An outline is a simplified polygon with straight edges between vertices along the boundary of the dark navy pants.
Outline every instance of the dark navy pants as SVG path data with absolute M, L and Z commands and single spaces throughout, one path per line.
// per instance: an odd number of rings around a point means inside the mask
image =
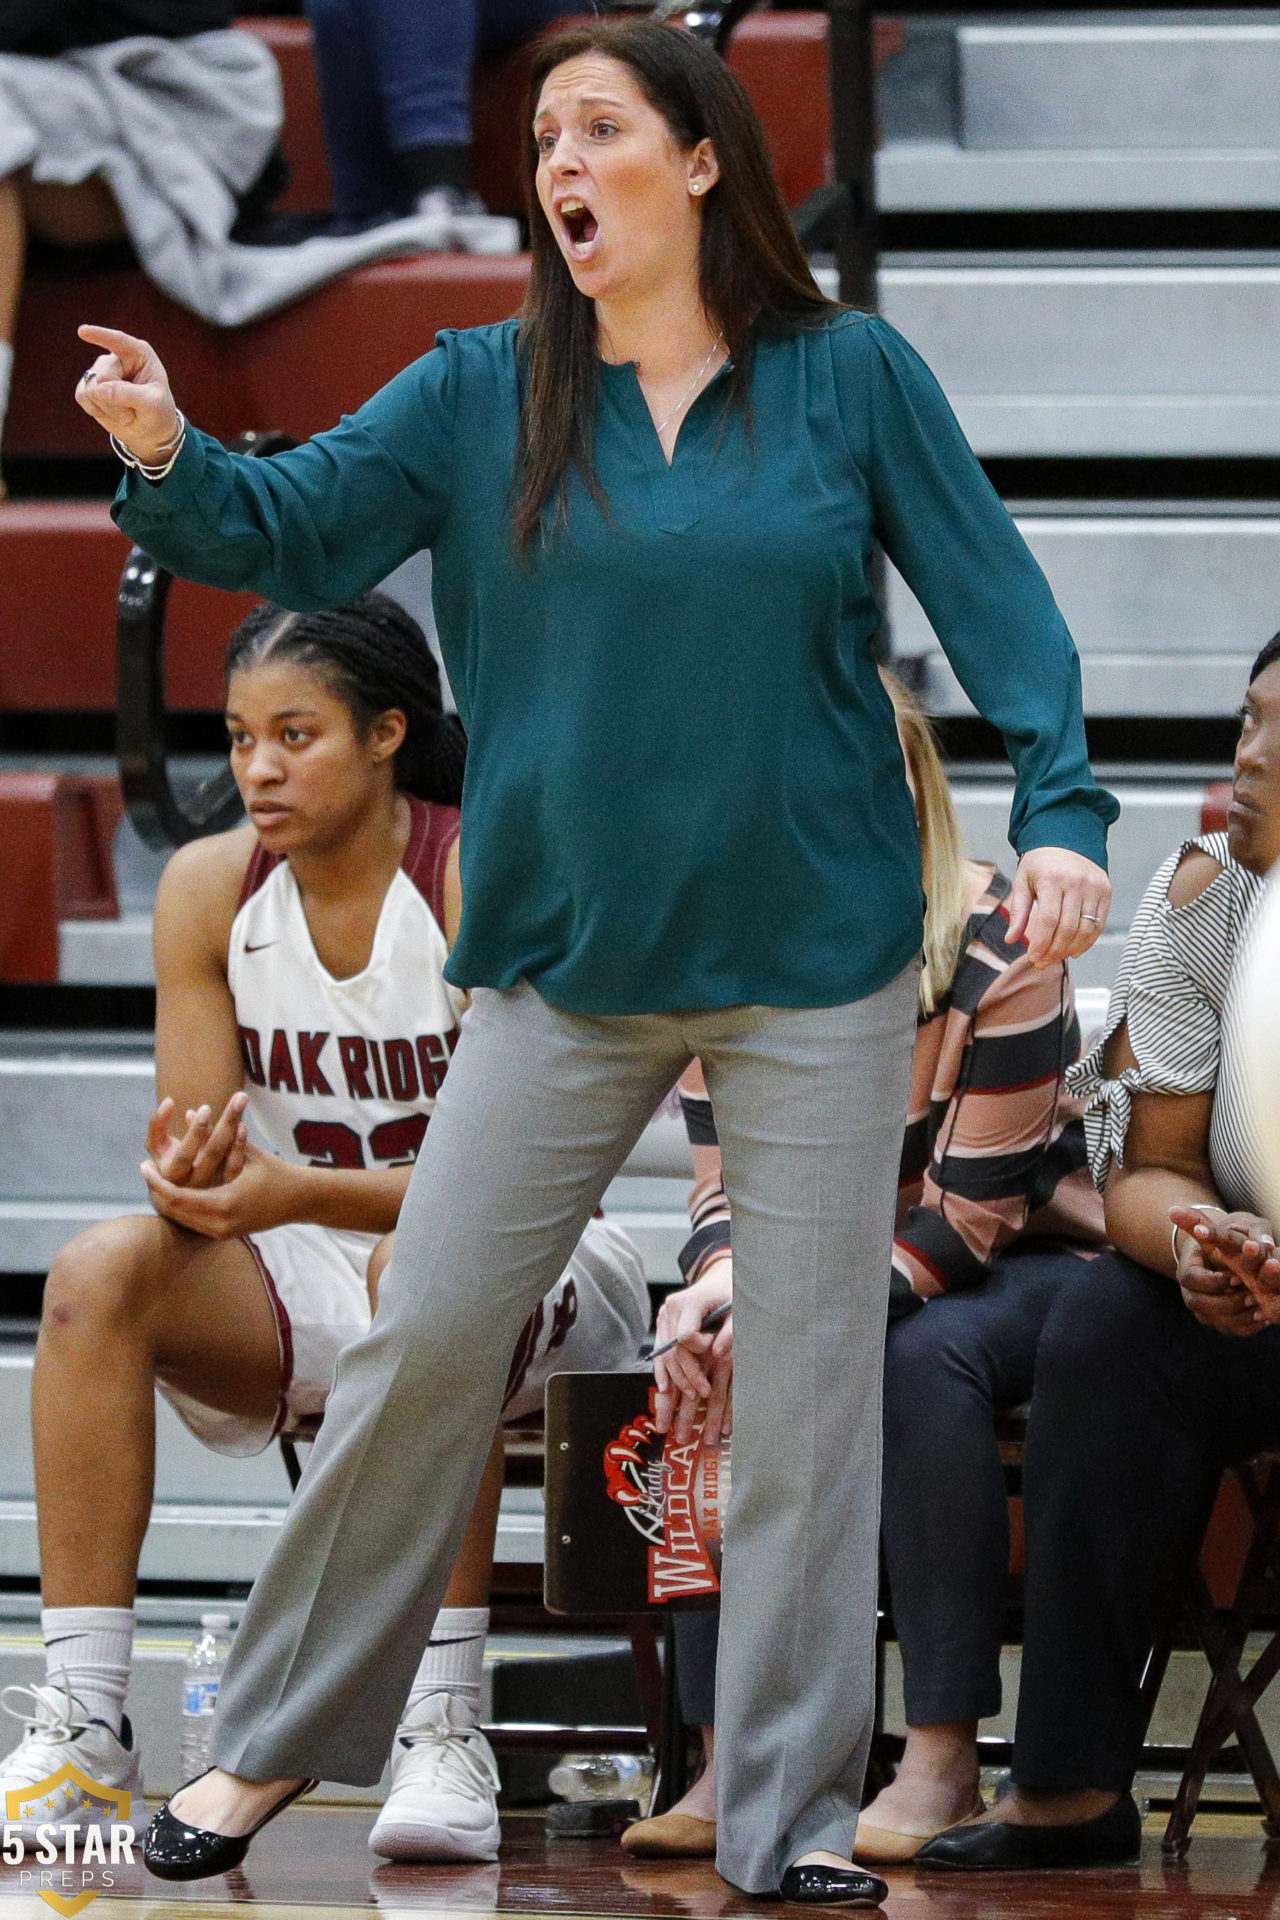
M 902 1652 L 906 1721 L 913 1727 L 985 1719 L 1001 1709 L 1000 1657 L 1010 1549 L 1006 1487 L 994 1426 L 995 1413 L 1031 1399 L 1041 1335 L 1059 1292 L 1082 1271 L 1082 1259 L 1068 1251 L 1014 1251 L 996 1262 L 986 1282 L 973 1290 L 931 1299 L 921 1311 L 891 1327 L 886 1346 L 884 1478 L 882 1540 L 895 1627 Z
M 1023 1647 L 1013 1775 L 1028 1789 L 1130 1788 L 1146 1735 L 1140 1683 L 1150 1651 L 1176 1608 L 1221 1467 L 1280 1441 L 1280 1327 L 1241 1338 L 1204 1328 L 1188 1311 L 1173 1283 L 1116 1253 L 1090 1261 L 1011 1257 L 981 1290 L 940 1300 L 892 1329 L 888 1345 L 883 1535 L 904 1662 L 908 1724 L 927 1725 L 984 1717 L 999 1706 L 999 1627 L 1008 1556 L 1004 1490 L 990 1425 L 993 1407 L 1032 1397 L 1023 1486 L 1027 1544 Z M 693 1614 L 678 1621 L 681 1695 L 689 1721 L 706 1725 L 713 1704 L 704 1619 Z
M 1127 1790 L 1140 1761 L 1145 1729 L 1139 1685 L 1149 1652 L 1176 1606 L 1221 1467 L 1280 1440 L 1280 1327 L 1242 1338 L 1205 1328 L 1188 1312 L 1173 1282 L 1113 1253 L 1094 1262 L 1061 1290 L 1041 1340 L 1024 1478 L 1028 1552 L 1023 1657 L 1013 1773 L 1020 1785 L 1047 1790 L 1087 1786 Z
M 464 146 L 469 142 L 471 73 L 477 54 L 498 53 L 565 12 L 564 0 L 305 0 L 312 31 L 322 113 L 337 216 L 353 225 L 409 211 L 413 192 L 395 159 L 398 153 L 425 146 Z
M 1030 1398 L 1040 1334 L 1059 1291 L 1085 1264 L 1071 1252 L 1026 1250 L 999 1259 L 981 1288 L 930 1300 L 923 1310 L 890 1326 L 885 1346 L 882 1538 L 905 1674 L 907 1720 L 910 1725 L 944 1724 L 988 1717 L 1000 1707 L 1000 1656 L 1009 1549 L 1006 1491 L 994 1428 L 994 1413 Z M 678 1679 L 683 1714 L 688 1724 L 708 1725 L 714 1718 L 715 1616 L 689 1614 L 677 1616 Z

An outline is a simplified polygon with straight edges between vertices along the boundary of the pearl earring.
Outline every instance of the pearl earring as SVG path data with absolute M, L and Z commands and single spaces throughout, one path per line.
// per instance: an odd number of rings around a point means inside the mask
M 700 193 L 702 189 L 701 183 L 693 182 L 690 185 L 690 192 L 696 194 Z

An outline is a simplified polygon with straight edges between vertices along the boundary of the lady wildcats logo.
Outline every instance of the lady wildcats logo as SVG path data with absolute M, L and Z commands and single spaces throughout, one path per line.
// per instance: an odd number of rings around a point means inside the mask
M 20 1866 L 19 1888 L 40 1893 L 39 1897 L 67 1920 L 116 1883 L 112 1867 L 134 1864 L 135 1831 L 128 1818 L 133 1808 L 131 1791 L 110 1788 L 99 1783 L 70 1761 L 45 1779 L 6 1793 L 5 1822 L 0 1856 L 9 1866 Z M 40 1810 L 59 1813 L 56 1821 L 40 1822 Z
M 677 1597 L 719 1593 L 724 1516 L 729 1500 L 731 1442 L 727 1435 L 713 1448 L 703 1445 L 705 1411 L 701 1409 L 690 1441 L 679 1446 L 672 1435 L 658 1434 L 655 1422 L 656 1387 L 649 1392 L 649 1412 L 631 1421 L 604 1449 L 607 1496 L 624 1510 L 630 1523 L 648 1542 L 648 1594 L 652 1605 Z

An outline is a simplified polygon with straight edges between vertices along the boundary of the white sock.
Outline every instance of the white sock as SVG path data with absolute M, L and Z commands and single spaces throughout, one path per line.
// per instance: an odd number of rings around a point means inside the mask
M 474 1726 L 480 1720 L 484 1651 L 490 1616 L 488 1607 L 440 1609 L 429 1641 L 411 1688 L 405 1719 L 412 1722 L 415 1708 L 432 1694 L 447 1692 Z
M 0 340 L 0 433 L 2 433 L 10 389 L 13 358 L 13 348 L 9 342 Z
M 135 1617 L 133 1608 L 87 1607 L 43 1608 L 41 1616 L 48 1680 L 62 1686 L 64 1674 L 73 1696 L 90 1718 L 102 1720 L 119 1735 L 130 1674 Z

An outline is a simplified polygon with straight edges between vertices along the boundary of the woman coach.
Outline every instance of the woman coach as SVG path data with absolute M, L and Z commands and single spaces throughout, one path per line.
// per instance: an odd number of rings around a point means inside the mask
M 868 576 L 877 537 L 917 592 L 976 707 L 1005 732 L 1018 776 L 1010 833 L 1021 857 L 1010 917 L 1038 960 L 1083 952 L 1106 920 L 1105 827 L 1117 811 L 1086 765 L 1075 650 L 1050 594 L 925 367 L 891 327 L 822 299 L 792 232 L 749 104 L 716 55 L 678 28 L 599 22 L 546 41 L 534 62 L 528 142 L 534 269 L 520 320 L 453 334 L 334 430 L 274 460 L 239 460 L 182 422 L 153 349 L 105 328 L 81 331 L 103 350 L 77 396 L 136 462 L 114 511 L 125 530 L 174 571 L 304 609 L 351 598 L 428 545 L 446 665 L 470 739 L 462 829 L 463 920 L 448 973 L 475 996 L 405 1203 L 374 1329 L 342 1358 L 321 1436 L 280 1542 L 256 1586 L 223 1688 L 216 1771 L 185 1790 L 151 1830 L 148 1862 L 178 1878 L 222 1870 L 303 1775 L 374 1781 L 466 1521 L 516 1336 L 661 1096 L 698 1055 L 715 1104 L 736 1228 L 738 1410 L 720 1672 L 722 1873 L 744 1889 L 875 1905 L 883 1884 L 847 1865 L 871 1723 L 882 1334 L 921 940 L 920 853 L 894 722 L 868 643 L 880 620 Z

